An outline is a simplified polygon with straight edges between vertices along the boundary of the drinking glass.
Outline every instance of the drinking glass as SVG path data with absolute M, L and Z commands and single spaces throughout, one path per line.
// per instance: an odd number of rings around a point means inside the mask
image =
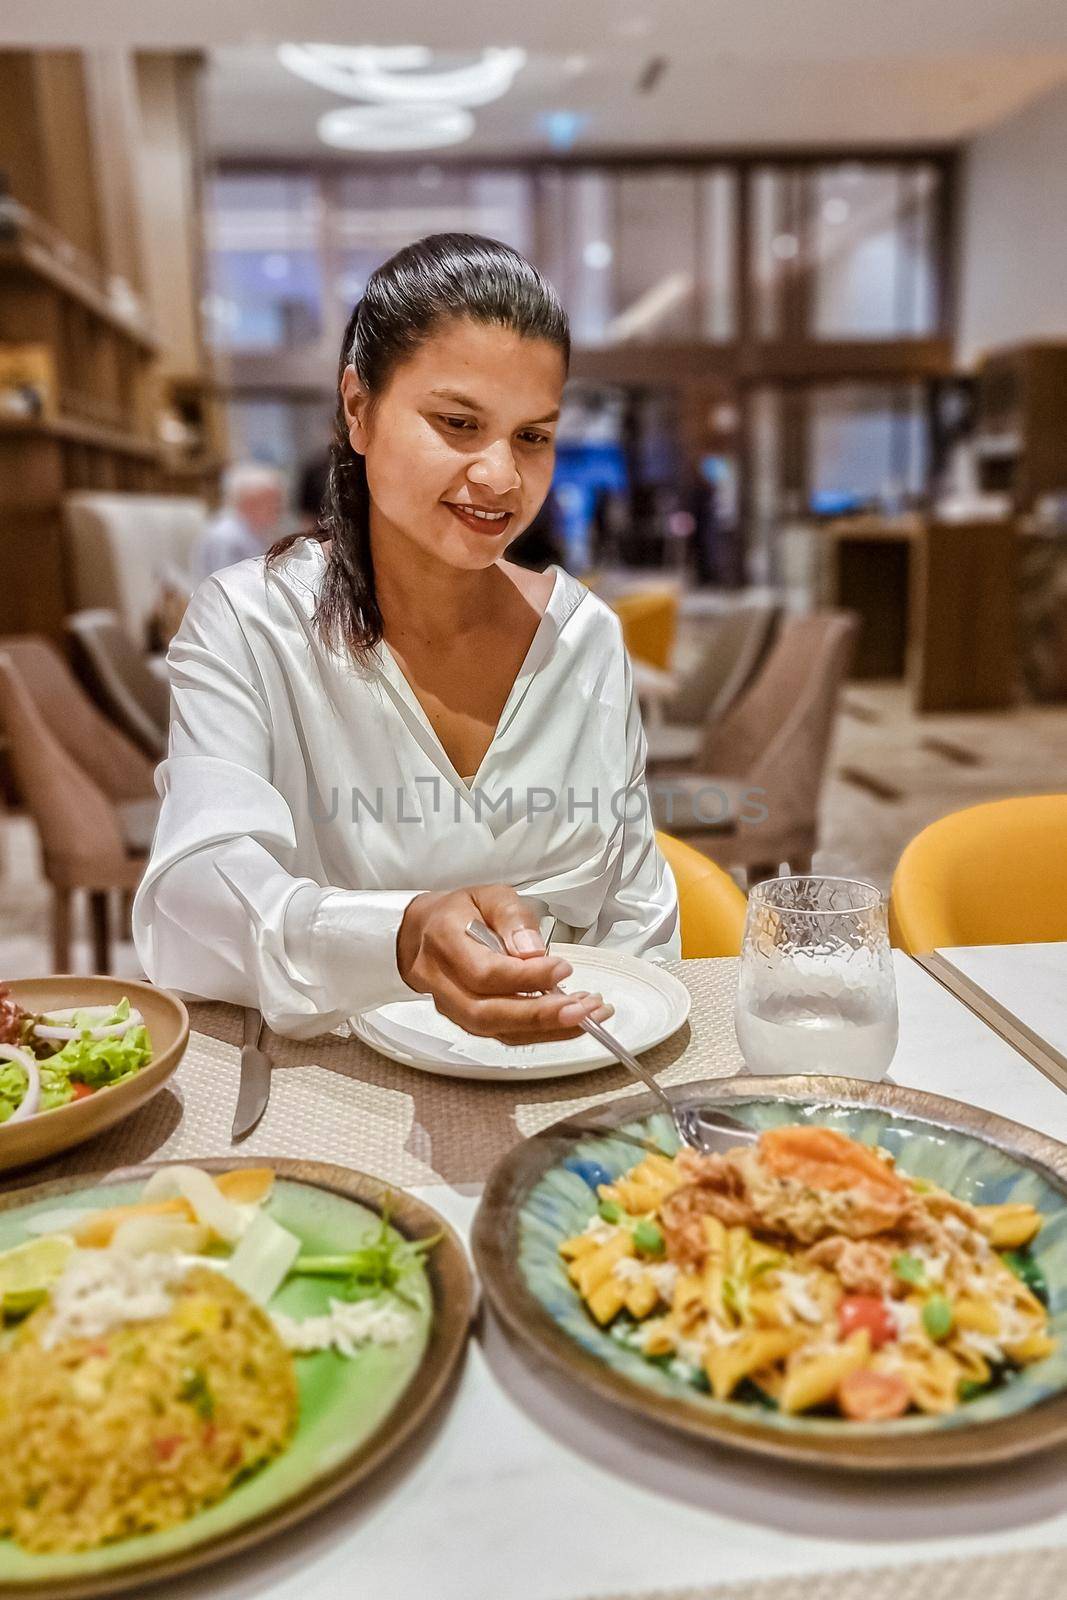
M 793 875 L 757 883 L 750 892 L 740 967 L 736 1014 L 737 1037 L 749 1072 L 761 1074 L 821 1073 L 877 1081 L 887 1074 L 899 1038 L 897 1000 L 884 895 L 872 885 L 841 878 Z

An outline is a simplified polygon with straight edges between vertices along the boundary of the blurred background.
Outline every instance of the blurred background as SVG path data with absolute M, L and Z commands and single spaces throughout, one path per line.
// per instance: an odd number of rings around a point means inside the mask
M 712 2 L 587 0 L 538 16 L 508 0 L 454 7 L 300 0 L 166 7 L 115 0 L 78 18 L 56 0 L 7 0 L 0 26 L 0 708 L 4 736 L 0 971 L 41 971 L 53 961 L 136 972 L 124 916 L 155 816 L 151 774 L 166 735 L 165 649 L 195 579 L 215 560 L 316 520 L 344 320 L 377 263 L 425 232 L 467 229 L 510 241 L 552 276 L 571 314 L 575 351 L 550 501 L 517 553 L 532 566 L 558 561 L 619 609 L 636 664 L 654 773 L 793 784 L 789 827 L 762 847 L 700 817 L 680 831 L 742 876 L 790 861 L 887 883 L 904 842 L 934 817 L 983 798 L 1063 789 L 1067 752 L 1067 4 L 1062 0 Z

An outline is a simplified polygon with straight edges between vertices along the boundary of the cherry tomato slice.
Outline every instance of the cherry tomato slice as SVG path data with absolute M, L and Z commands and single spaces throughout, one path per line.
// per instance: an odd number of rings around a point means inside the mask
M 898 1374 L 877 1372 L 860 1368 L 846 1376 L 839 1386 L 837 1397 L 841 1411 L 846 1417 L 860 1421 L 881 1421 L 901 1416 L 907 1411 L 910 1403 L 910 1394 L 904 1381 Z
M 71 1086 L 74 1100 L 80 1100 L 91 1096 L 94 1092 L 93 1088 L 89 1085 L 81 1081 L 76 1080 L 72 1080 Z
M 840 1304 L 838 1314 L 840 1337 L 844 1339 L 863 1328 L 868 1332 L 873 1350 L 879 1348 L 886 1343 L 897 1338 L 898 1330 L 891 1311 L 879 1297 L 865 1295 L 851 1295 L 845 1297 Z

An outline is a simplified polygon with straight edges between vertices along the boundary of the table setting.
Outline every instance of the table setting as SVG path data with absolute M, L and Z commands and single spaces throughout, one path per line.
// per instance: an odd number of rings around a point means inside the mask
M 654 964 L 586 946 L 553 946 L 616 1010 L 579 1040 L 519 1049 L 463 1036 L 423 999 L 393 1003 L 317 1039 L 281 1039 L 237 1005 L 187 1000 L 188 1040 L 148 1095 L 83 1139 L 20 1156 L 15 1141 L 80 1103 L 0 1126 L 0 1261 L 28 1242 L 71 1238 L 84 1260 L 104 1231 L 134 1233 L 161 1209 L 195 1232 L 223 1196 L 215 1242 L 195 1245 L 215 1275 L 254 1285 L 277 1329 L 307 1317 L 328 1343 L 291 1342 L 299 1403 L 289 1442 L 184 1522 L 80 1552 L 0 1540 L 0 1594 L 327 1597 L 344 1592 L 518 1600 L 779 1600 L 853 1596 L 1060 1595 L 1067 1562 L 1067 1516 L 1059 1491 L 1067 1434 L 1067 1190 L 1067 1096 L 1055 1073 L 1067 946 L 1011 946 L 939 952 L 951 978 L 890 947 L 883 897 L 845 880 L 779 878 L 752 892 L 741 956 Z M 337 1288 L 350 1237 L 401 1262 L 412 1286 L 406 1363 L 356 1334 L 361 1302 L 407 1278 Z M 887 1304 L 912 1308 L 881 1330 L 863 1277 L 849 1279 L 847 1241 L 879 1250 Z M 55 1006 L 101 1005 L 102 996 L 24 990 L 46 1037 Z M 847 1371 L 826 1376 L 828 1316 L 848 1357 Z M 849 1233 L 854 1206 L 890 1209 Z M 229 1390 L 203 1438 L 229 1424 Z M 274 1233 L 248 1268 L 252 1230 Z M 812 1195 L 835 1221 L 810 1220 Z M 113 1081 L 79 1104 L 123 1090 Z

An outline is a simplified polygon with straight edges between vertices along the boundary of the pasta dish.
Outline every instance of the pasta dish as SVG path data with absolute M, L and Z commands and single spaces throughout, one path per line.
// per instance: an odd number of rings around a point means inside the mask
M 785 1126 L 764 1132 L 757 1143 L 710 1156 L 685 1148 L 672 1158 L 651 1152 L 620 1179 L 598 1186 L 599 1208 L 586 1229 L 559 1246 L 569 1275 L 591 1316 L 620 1342 L 716 1398 L 758 1403 L 788 1413 L 820 1412 L 861 1421 L 882 1421 L 909 1413 L 943 1414 L 1006 1380 L 1015 1370 L 1043 1359 L 1057 1347 L 1048 1330 L 1047 1287 L 1029 1246 L 1041 1228 L 1042 1216 L 1031 1204 L 971 1205 L 927 1180 L 901 1174 L 890 1154 L 825 1127 Z

